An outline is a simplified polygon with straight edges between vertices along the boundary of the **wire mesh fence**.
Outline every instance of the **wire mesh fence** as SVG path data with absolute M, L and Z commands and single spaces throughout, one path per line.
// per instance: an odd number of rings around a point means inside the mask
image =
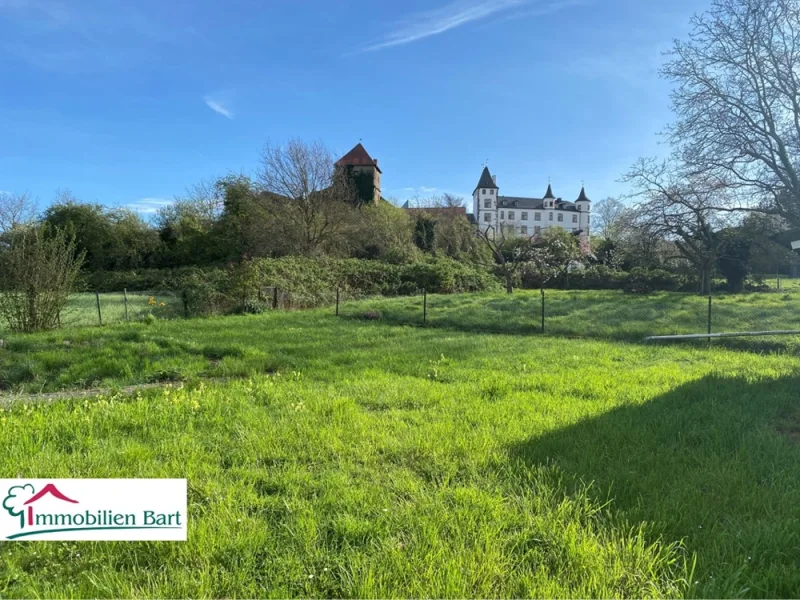
M 148 319 L 169 319 L 184 316 L 184 306 L 180 292 L 160 290 L 149 291 L 110 293 L 82 293 L 72 295 L 60 316 L 60 327 L 76 327 L 98 325 L 108 325 L 121 323 L 142 321 Z
M 648 337 L 717 333 L 800 330 L 800 280 L 785 279 L 777 292 L 777 283 L 772 291 L 737 294 L 719 293 L 706 297 L 691 293 L 661 292 L 634 294 L 616 290 L 517 290 L 513 294 L 497 293 L 430 294 L 423 290 L 416 295 L 388 297 L 363 297 L 342 289 L 333 289 L 309 298 L 276 287 L 258 290 L 257 298 L 226 298 L 226 303 L 209 312 L 203 301 L 181 291 L 163 290 L 111 293 L 85 293 L 73 295 L 60 316 L 60 327 L 94 326 L 189 317 L 202 315 L 316 308 L 341 318 L 380 321 L 387 324 L 420 326 L 470 332 L 524 335 L 546 334 L 555 336 L 596 338 L 639 342 Z M 724 342 L 751 347 L 775 347 L 800 346 L 800 334 L 766 342 L 754 340 Z
M 614 291 L 523 290 L 509 294 L 469 294 L 447 295 L 421 293 L 412 297 L 351 299 L 341 297 L 336 312 L 340 317 L 382 321 L 391 324 L 412 325 L 475 332 L 518 334 L 545 334 L 568 337 L 583 337 L 630 341 L 641 341 L 650 336 L 659 336 L 776 330 L 800 330 L 800 294 L 760 293 L 702 296 L 690 293 L 660 292 L 640 295 Z M 781 342 L 800 343 L 800 335 Z

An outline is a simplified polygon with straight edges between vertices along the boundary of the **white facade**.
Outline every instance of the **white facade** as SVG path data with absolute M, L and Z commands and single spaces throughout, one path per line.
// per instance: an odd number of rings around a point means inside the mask
M 473 193 L 473 215 L 480 231 L 502 228 L 507 232 L 519 235 L 533 236 L 550 227 L 559 227 L 588 238 L 591 224 L 591 202 L 582 188 L 577 200 L 573 202 L 554 197 L 550 185 L 544 198 L 509 197 L 500 195 L 496 182 L 496 177 L 489 174 L 486 167 L 477 186 Z

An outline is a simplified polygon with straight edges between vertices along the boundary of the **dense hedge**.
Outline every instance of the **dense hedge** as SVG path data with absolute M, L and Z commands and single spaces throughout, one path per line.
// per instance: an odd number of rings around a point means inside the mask
M 294 307 L 318 306 L 332 302 L 338 288 L 346 299 L 374 295 L 392 296 L 419 293 L 423 288 L 432 293 L 450 293 L 500 290 L 498 281 L 485 270 L 446 258 L 396 265 L 371 260 L 345 259 L 340 260 L 288 257 L 279 259 L 259 259 L 219 268 L 144 269 L 136 271 L 98 272 L 87 275 L 86 288 L 102 292 L 168 290 L 187 293 L 194 312 L 213 313 L 240 309 L 253 310 L 271 302 L 271 287 L 280 289 L 279 300 L 282 305 Z
M 577 289 L 620 289 L 632 292 L 667 291 L 696 291 L 696 282 L 687 276 L 660 269 L 653 269 L 635 268 L 628 272 L 612 269 L 602 265 L 594 265 L 586 268 L 572 270 L 567 277 L 563 276 L 553 280 L 548 281 L 545 287 L 551 287 Z M 522 283 L 523 287 L 533 289 L 539 288 L 541 283 L 533 273 L 523 275 Z
M 139 291 L 171 291 L 186 295 L 191 313 L 208 314 L 242 311 L 258 311 L 271 305 L 275 298 L 274 288 L 278 289 L 278 301 L 281 307 L 294 308 L 319 306 L 333 303 L 338 288 L 344 300 L 376 295 L 389 296 L 417 294 L 424 288 L 431 293 L 447 293 L 497 291 L 502 289 L 498 280 L 485 270 L 446 258 L 403 264 L 392 264 L 371 260 L 349 259 L 317 259 L 289 257 L 277 259 L 261 259 L 248 261 L 222 268 L 145 269 L 134 271 L 96 272 L 86 276 L 86 288 L 98 292 Z M 619 289 L 639 293 L 654 291 L 694 291 L 695 283 L 684 275 L 662 270 L 634 269 L 630 272 L 614 270 L 601 265 L 574 270 L 567 276 L 548 281 L 545 286 L 575 289 Z M 533 274 L 524 273 L 521 282 L 523 288 L 535 289 L 541 285 Z

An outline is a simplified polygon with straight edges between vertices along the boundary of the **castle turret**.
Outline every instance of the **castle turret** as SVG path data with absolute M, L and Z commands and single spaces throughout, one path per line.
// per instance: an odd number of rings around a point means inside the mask
M 497 201 L 499 188 L 496 183 L 496 177 L 492 176 L 487 166 L 484 168 L 478 183 L 473 193 L 473 214 L 480 230 L 484 230 L 491 226 L 495 228 L 498 224 L 497 215 Z
M 575 203 L 578 211 L 585 212 L 589 212 L 591 202 L 585 192 L 585 188 L 582 186 L 580 194 Z
M 585 236 L 588 238 L 590 231 L 590 218 L 591 202 L 585 192 L 585 188 L 582 186 L 580 194 L 575 203 L 576 208 L 580 214 L 579 217 L 579 225 Z
M 543 198 L 543 207 L 547 209 L 548 208 L 554 208 L 554 205 L 556 198 L 552 190 L 551 184 L 549 182 L 548 185 L 547 190 Z

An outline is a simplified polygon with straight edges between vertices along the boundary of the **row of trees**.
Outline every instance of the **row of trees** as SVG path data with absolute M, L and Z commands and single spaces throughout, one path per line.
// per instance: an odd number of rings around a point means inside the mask
M 688 40 L 675 42 L 661 74 L 673 84 L 672 103 L 676 119 L 666 130 L 673 149 L 669 160 L 641 159 L 623 179 L 632 186 L 633 206 L 627 207 L 611 200 L 597 207 L 595 223 L 601 227 L 598 254 L 603 261 L 637 261 L 651 265 L 688 266 L 696 273 L 701 292 L 708 293 L 714 269 L 726 276 L 732 289 L 740 290 L 749 271 L 768 271 L 766 263 L 793 263 L 796 257 L 770 240 L 776 232 L 800 227 L 800 0 L 714 0 L 709 11 L 694 17 Z
M 295 140 L 281 146 L 266 146 L 256 178 L 232 175 L 192 186 L 185 195 L 162 209 L 149 223 L 130 210 L 80 202 L 68 191 L 60 191 L 51 205 L 38 216 L 29 196 L 0 195 L 0 233 L 24 225 L 38 224 L 63 231 L 74 238 L 79 249 L 85 253 L 86 268 L 92 271 L 219 264 L 248 257 L 313 256 L 351 257 L 401 262 L 412 260 L 426 253 L 476 261 L 487 255 L 466 219 L 447 212 L 437 215 L 421 213 L 414 217 L 387 201 L 367 205 L 359 203 L 355 183 L 335 170 L 332 152 L 319 142 L 307 143 Z M 453 206 L 463 201 L 447 196 L 423 201 L 429 207 Z

